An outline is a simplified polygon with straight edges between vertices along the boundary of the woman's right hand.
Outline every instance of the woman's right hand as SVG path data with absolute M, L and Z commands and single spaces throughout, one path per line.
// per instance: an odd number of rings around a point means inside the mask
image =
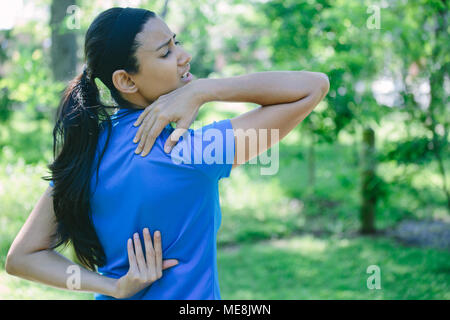
M 165 127 L 171 122 L 176 122 L 176 128 L 170 135 L 165 142 L 164 151 L 168 154 L 188 129 L 196 118 L 200 107 L 204 103 L 202 95 L 203 90 L 201 81 L 197 80 L 189 83 L 166 94 L 162 95 L 155 101 L 144 109 L 134 124 L 134 126 L 140 126 L 133 141 L 135 143 L 139 143 L 135 151 L 136 155 L 140 153 L 144 157 L 150 152 L 157 138 Z
M 154 232 L 154 241 L 155 245 L 153 248 L 151 237 L 148 228 L 144 228 L 143 232 L 145 248 L 145 258 L 142 248 L 138 233 L 134 233 L 134 250 L 132 240 L 128 238 L 127 247 L 129 262 L 129 272 L 115 282 L 114 298 L 126 298 L 132 296 L 150 285 L 162 277 L 162 270 L 172 267 L 178 264 L 178 260 L 174 259 L 162 260 L 161 235 L 159 231 Z

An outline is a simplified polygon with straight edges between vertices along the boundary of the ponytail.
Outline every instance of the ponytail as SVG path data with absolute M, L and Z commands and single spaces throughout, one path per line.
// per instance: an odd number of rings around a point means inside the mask
M 102 266 L 105 262 L 105 254 L 95 231 L 91 216 L 90 199 L 90 180 L 98 142 L 98 138 L 103 124 L 108 123 L 108 138 L 97 165 L 97 176 L 100 162 L 108 143 L 111 127 L 110 117 L 106 110 L 111 107 L 101 104 L 99 91 L 94 81 L 85 67 L 84 72 L 72 80 L 65 90 L 57 111 L 56 125 L 53 131 L 54 142 L 53 146 L 54 162 L 48 166 L 52 173 L 52 179 L 54 184 L 53 195 L 54 210 L 57 224 L 57 230 L 54 236 L 53 249 L 63 244 L 72 243 L 77 257 L 80 262 L 91 270 L 95 270 L 95 266 Z M 59 146 L 61 150 L 57 150 Z
M 53 131 L 53 155 L 55 160 L 48 166 L 52 175 L 43 179 L 53 181 L 53 202 L 57 228 L 52 240 L 52 249 L 71 242 L 79 262 L 94 271 L 96 266 L 103 266 L 106 262 L 105 253 L 94 228 L 90 203 L 91 191 L 91 179 L 96 159 L 97 183 L 100 163 L 108 145 L 112 129 L 111 118 L 107 109 L 114 109 L 119 106 L 107 106 L 101 103 L 100 94 L 95 82 L 96 78 L 100 79 L 109 90 L 112 97 L 121 108 L 127 109 L 131 113 L 141 110 L 122 97 L 111 81 L 113 70 L 124 69 L 130 73 L 136 73 L 139 69 L 136 53 L 139 43 L 134 37 L 148 19 L 156 15 L 148 10 L 129 8 L 110 8 L 97 16 L 88 28 L 85 38 L 85 58 L 86 64 L 83 72 L 73 79 L 65 90 L 57 110 L 55 127 Z M 108 130 L 105 145 L 97 158 L 97 146 L 100 133 L 106 128 Z M 119 35 L 120 45 L 112 40 L 115 30 L 123 31 L 121 21 L 124 19 L 128 21 L 127 33 Z M 124 111 L 117 119 L 128 114 Z M 114 50 L 115 54 L 111 54 L 111 46 Z

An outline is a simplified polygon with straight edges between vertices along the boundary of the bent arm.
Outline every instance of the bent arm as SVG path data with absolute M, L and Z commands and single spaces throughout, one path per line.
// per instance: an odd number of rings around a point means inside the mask
M 259 104 L 262 106 L 231 119 L 235 137 L 236 150 L 233 168 L 248 161 L 254 157 L 264 152 L 282 139 L 293 129 L 304 120 L 325 96 L 329 89 L 329 81 L 327 76 L 323 73 L 303 71 L 268 71 L 249 74 L 235 77 L 219 79 L 198 79 L 200 88 L 199 99 L 204 103 L 211 101 L 246 102 Z M 252 142 L 257 146 L 251 146 L 252 143 L 240 143 L 250 136 L 248 132 L 254 130 L 256 139 Z M 266 143 L 260 147 L 260 139 L 265 139 Z M 279 135 L 272 135 L 272 130 L 276 131 Z
M 56 230 L 56 224 L 51 193 L 52 188 L 49 186 L 40 199 L 12 244 L 7 256 L 5 269 L 9 274 L 62 289 L 92 292 L 113 296 L 115 287 L 116 279 L 103 276 L 79 266 L 80 274 L 79 288 L 71 288 L 67 286 L 67 281 L 72 274 L 69 268 L 71 266 L 78 265 L 51 249 L 51 236 Z

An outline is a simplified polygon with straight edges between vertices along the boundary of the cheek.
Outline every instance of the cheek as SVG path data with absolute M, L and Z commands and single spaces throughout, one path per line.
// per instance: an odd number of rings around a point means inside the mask
M 147 95 L 152 96 L 156 95 L 157 96 L 165 92 L 172 90 L 177 87 L 180 81 L 180 78 L 176 59 L 172 58 L 168 59 L 159 59 L 152 64 L 142 65 L 141 75 L 140 79 L 141 89 L 143 89 Z
M 171 58 L 164 59 L 159 59 L 150 65 L 146 66 L 146 70 L 145 71 L 148 77 L 160 82 L 168 81 L 172 81 L 178 78 L 177 63 L 175 59 Z
M 162 72 L 161 77 L 163 77 L 167 79 L 167 81 L 173 81 L 178 79 L 177 61 L 174 54 L 172 52 L 171 57 L 172 58 L 166 59 L 160 65 L 160 71 Z

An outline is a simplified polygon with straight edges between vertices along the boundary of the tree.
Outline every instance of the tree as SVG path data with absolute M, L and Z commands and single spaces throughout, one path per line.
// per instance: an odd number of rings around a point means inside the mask
M 77 61 L 77 48 L 76 35 L 73 29 L 69 29 L 66 24 L 67 8 L 76 4 L 76 0 L 53 0 L 50 7 L 51 17 L 50 21 L 52 46 L 51 47 L 51 66 L 53 74 L 55 80 L 63 81 L 71 79 L 75 76 Z
M 432 154 L 437 163 L 438 170 L 442 178 L 442 189 L 447 201 L 447 207 L 450 211 L 450 194 L 444 160 L 446 153 L 448 156 L 448 143 L 450 127 L 450 118 L 448 117 L 449 93 L 444 84 L 449 81 L 450 56 L 448 36 L 449 3 L 444 0 L 437 0 L 429 1 L 418 0 L 405 3 L 398 3 L 391 12 L 392 16 L 387 16 L 386 22 L 396 40 L 391 42 L 394 59 L 401 82 L 399 93 L 401 97 L 400 110 L 408 115 L 408 127 L 418 126 L 428 131 L 430 135 L 411 136 L 398 144 L 398 148 L 404 150 L 409 146 L 415 146 L 407 152 L 403 152 L 403 159 L 395 158 L 405 163 L 428 163 Z M 429 87 L 429 92 L 424 95 L 419 91 L 422 86 Z

